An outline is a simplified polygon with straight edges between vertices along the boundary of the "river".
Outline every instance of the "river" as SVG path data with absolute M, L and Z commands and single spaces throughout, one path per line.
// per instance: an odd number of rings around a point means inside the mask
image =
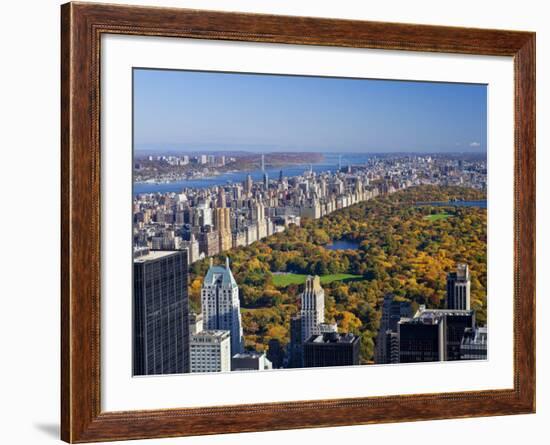
M 206 188 L 233 183 L 243 183 L 249 173 L 254 181 L 257 182 L 263 180 L 263 171 L 259 169 L 252 171 L 244 171 L 225 173 L 212 177 L 199 179 L 183 180 L 166 183 L 134 183 L 133 188 L 133 194 L 136 195 L 146 193 L 162 193 L 179 192 L 185 188 Z M 309 170 L 310 166 L 314 172 L 318 173 L 327 172 L 335 172 L 338 168 L 340 154 L 325 154 L 323 160 L 317 163 L 285 166 L 278 168 L 266 169 L 269 179 L 277 179 L 282 169 L 283 175 L 288 178 L 298 176 Z M 369 160 L 370 154 L 344 153 L 341 156 L 342 166 L 364 164 Z

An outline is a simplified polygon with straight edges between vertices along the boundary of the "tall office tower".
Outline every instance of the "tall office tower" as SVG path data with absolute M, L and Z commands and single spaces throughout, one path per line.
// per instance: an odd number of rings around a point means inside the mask
M 200 256 L 200 251 L 199 242 L 195 239 L 195 234 L 191 233 L 189 241 L 187 242 L 188 260 L 189 264 L 191 264 L 198 260 Z
M 392 362 L 391 352 L 395 349 L 395 345 L 397 329 L 397 325 L 401 318 L 408 318 L 412 316 L 412 312 L 410 302 L 406 301 L 398 301 L 393 294 L 385 294 L 382 306 L 382 314 L 378 334 L 376 339 L 375 358 L 375 363 L 380 364 L 399 362 L 394 353 Z
M 230 336 L 229 331 L 217 330 L 219 331 L 210 331 L 206 330 L 190 336 L 190 373 L 207 372 L 226 372 L 231 371 L 231 353 Z
M 303 367 L 303 352 L 302 329 L 301 319 L 300 315 L 296 315 L 290 319 L 290 332 L 289 355 L 289 368 L 299 368 Z
M 355 365 L 359 365 L 360 341 L 360 337 L 350 333 L 346 334 L 339 334 L 334 332 L 327 333 L 313 336 L 303 344 L 304 352 L 304 367 L 348 366 Z
M 471 310 L 441 310 L 445 317 L 446 331 L 446 341 L 447 345 L 446 352 L 446 360 L 452 361 L 461 359 L 461 343 L 467 329 L 475 329 L 475 311 Z
M 245 188 L 245 192 L 248 196 L 249 195 L 252 193 L 252 189 L 253 185 L 252 178 L 250 174 L 247 174 L 247 175 L 244 187 Z
M 449 309 L 470 310 L 470 288 L 471 282 L 469 269 L 467 264 L 458 264 L 457 267 L 456 272 L 452 272 L 447 275 L 447 308 Z
M 189 325 L 186 251 L 153 251 L 134 259 L 133 368 L 133 375 L 173 374 L 189 372 Z
M 201 232 L 198 234 L 199 236 L 198 240 L 199 244 L 199 249 L 202 254 L 203 252 L 205 256 L 210 257 L 218 254 L 220 245 L 219 240 L 219 232 L 213 229 L 211 225 L 207 227 L 203 227 Z
M 400 321 L 398 325 L 399 345 L 399 362 L 403 363 L 444 361 L 446 348 L 445 335 L 444 318 L 434 316 L 430 317 L 417 317 L 410 319 L 404 319 Z
M 398 325 L 398 329 L 400 349 L 400 362 L 433 361 L 452 361 L 461 359 L 461 343 L 467 329 L 475 329 L 475 310 L 449 310 L 427 309 L 422 305 L 412 319 L 402 318 Z
M 283 182 L 283 170 L 280 170 L 279 175 L 279 181 L 278 179 L 279 184 L 282 184 Z
M 324 322 L 324 313 L 325 309 L 324 296 L 324 291 L 320 284 L 320 280 L 319 276 L 308 276 L 306 280 L 304 290 L 300 297 L 301 297 L 301 320 L 302 342 L 307 342 L 312 335 L 319 335 L 320 333 L 319 325 Z
M 460 347 L 460 360 L 483 360 L 487 359 L 487 327 L 481 327 L 477 328 L 466 328 Z
M 223 187 L 219 187 L 218 193 L 217 206 L 221 208 L 227 207 L 226 206 L 226 196 L 225 191 Z
M 204 329 L 209 330 L 226 330 L 230 332 L 231 340 L 231 356 L 243 351 L 244 343 L 239 300 L 239 291 L 238 286 L 229 267 L 229 258 L 226 258 L 226 266 L 214 266 L 211 261 L 210 267 L 205 277 L 201 293 L 202 310 L 204 319 Z
M 267 359 L 271 362 L 274 368 L 282 368 L 285 360 L 285 351 L 281 344 L 279 340 L 275 338 L 271 338 L 268 343 L 268 350 L 266 354 Z

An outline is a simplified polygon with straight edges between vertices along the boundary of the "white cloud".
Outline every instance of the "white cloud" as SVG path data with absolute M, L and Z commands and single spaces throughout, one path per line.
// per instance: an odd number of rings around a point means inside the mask
M 476 141 L 472 142 L 468 145 L 471 147 L 480 147 L 480 143 Z

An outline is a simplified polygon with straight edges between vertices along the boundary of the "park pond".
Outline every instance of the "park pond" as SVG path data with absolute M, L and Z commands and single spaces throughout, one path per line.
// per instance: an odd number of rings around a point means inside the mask
M 331 243 L 324 246 L 326 249 L 331 250 L 355 250 L 359 248 L 359 242 L 345 239 L 338 239 L 340 240 L 335 240 L 331 242 Z

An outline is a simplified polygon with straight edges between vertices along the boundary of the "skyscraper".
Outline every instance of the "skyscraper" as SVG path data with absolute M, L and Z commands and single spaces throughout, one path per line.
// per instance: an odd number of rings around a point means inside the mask
M 153 251 L 134 258 L 133 357 L 133 375 L 169 374 L 189 372 L 189 326 L 186 251 Z
M 402 318 L 398 325 L 399 346 L 401 363 L 424 361 L 452 361 L 461 359 L 461 343 L 467 329 L 475 329 L 475 312 L 471 310 L 450 310 L 428 309 L 421 306 L 413 318 Z
M 398 325 L 399 347 L 400 357 L 398 362 L 402 363 L 445 361 L 446 349 L 444 318 L 435 316 L 431 314 L 425 316 L 401 320 Z
M 301 296 L 301 319 L 302 341 L 307 342 L 312 335 L 319 335 L 320 333 L 319 325 L 324 322 L 324 313 L 325 309 L 324 296 L 325 296 L 324 291 L 320 284 L 320 280 L 319 276 L 308 276 L 306 280 L 304 290 Z
M 301 368 L 303 365 L 303 351 L 302 328 L 301 318 L 299 314 L 291 318 L 290 323 L 290 332 L 289 355 L 289 368 Z
M 230 332 L 231 340 L 231 356 L 243 351 L 244 342 L 240 311 L 239 294 L 238 286 L 229 267 L 229 258 L 226 258 L 226 266 L 214 266 L 211 261 L 210 267 L 205 277 L 201 292 L 201 298 L 203 317 L 204 329 L 209 330 L 226 330 Z
M 447 308 L 449 309 L 470 310 L 470 287 L 471 283 L 468 265 L 460 263 L 457 266 L 456 272 L 452 272 L 447 275 Z
M 351 333 L 345 334 L 339 334 L 335 332 L 324 333 L 326 334 L 315 335 L 303 344 L 304 352 L 304 367 L 348 366 L 355 365 L 359 365 L 360 342 L 360 338 Z
M 384 296 L 382 308 L 382 316 L 380 322 L 380 326 L 376 340 L 375 357 L 375 363 L 379 364 L 392 363 L 398 363 L 400 358 L 396 354 L 397 349 L 396 347 L 398 339 L 397 332 L 397 325 L 401 318 L 407 318 L 412 316 L 411 307 L 410 302 L 395 300 L 394 294 L 388 294 Z
M 248 195 L 250 195 L 252 191 L 253 183 L 252 178 L 250 174 L 247 174 L 246 180 L 244 185 L 245 193 Z

